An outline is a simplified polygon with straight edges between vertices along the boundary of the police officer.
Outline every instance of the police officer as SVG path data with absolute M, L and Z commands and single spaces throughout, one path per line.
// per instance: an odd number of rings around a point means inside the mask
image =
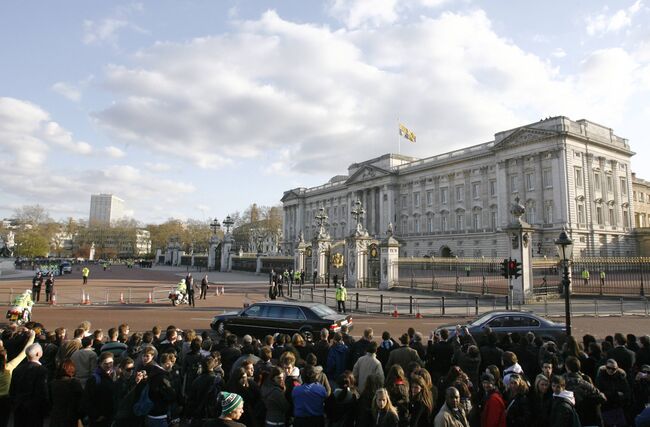
M 341 284 L 337 287 L 336 292 L 337 309 L 340 314 L 341 312 L 346 313 L 345 300 L 346 302 L 347 296 L 347 291 L 343 284 Z

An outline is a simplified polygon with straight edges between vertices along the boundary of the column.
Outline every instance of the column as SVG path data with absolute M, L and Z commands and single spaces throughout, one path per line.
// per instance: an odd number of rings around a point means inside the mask
M 386 190 L 386 185 L 377 188 L 378 194 L 378 215 L 379 219 L 378 224 L 378 230 L 383 230 L 387 228 L 387 222 L 386 217 L 387 213 L 385 207 L 384 199 L 384 195 Z

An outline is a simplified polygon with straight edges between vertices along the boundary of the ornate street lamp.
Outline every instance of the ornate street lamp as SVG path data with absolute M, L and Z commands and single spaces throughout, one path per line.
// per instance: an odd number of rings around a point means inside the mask
M 222 224 L 223 224 L 224 227 L 226 227 L 226 234 L 230 234 L 230 228 L 234 223 L 234 222 L 229 215 L 224 220 Z
M 221 228 L 221 225 L 217 218 L 215 217 L 213 221 L 210 224 L 210 228 L 211 228 L 214 235 L 216 235 L 217 231 Z
M 564 228 L 555 242 L 560 260 L 562 261 L 563 267 L 563 279 L 565 303 L 565 315 L 566 331 L 568 336 L 571 336 L 571 317 L 570 294 L 569 263 L 572 256 L 573 248 L 574 245 L 572 240 L 568 236 Z

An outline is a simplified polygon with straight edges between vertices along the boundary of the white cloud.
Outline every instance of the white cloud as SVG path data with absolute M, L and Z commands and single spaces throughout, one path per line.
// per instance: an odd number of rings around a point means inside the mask
M 632 18 L 642 9 L 642 0 L 637 0 L 632 5 L 627 8 L 618 10 L 610 14 L 609 7 L 604 7 L 602 12 L 596 15 L 587 16 L 586 20 L 586 28 L 587 34 L 591 36 L 605 34 L 603 33 L 617 32 L 632 25 Z
M 157 163 L 145 162 L 144 165 L 149 171 L 158 173 L 161 172 L 165 172 L 171 170 L 171 166 L 167 164 L 163 163 Z
M 0 154 L 0 169 L 25 168 L 37 167 L 44 164 L 49 151 L 56 147 L 61 147 L 77 154 L 88 154 L 93 150 L 89 143 L 74 140 L 71 133 L 55 122 L 50 120 L 49 114 L 37 105 L 19 99 L 4 97 L 0 97 Z
M 81 101 L 81 91 L 77 88 L 70 84 L 65 82 L 57 82 L 52 85 L 51 89 L 57 93 L 72 101 L 77 102 Z
M 555 48 L 551 54 L 551 55 L 556 58 L 563 58 L 567 55 L 563 48 Z
M 125 156 L 125 152 L 122 150 L 114 146 L 109 146 L 104 148 L 104 152 L 109 156 L 113 158 L 121 158 Z
M 444 4 L 449 2 L 449 0 L 342 0 L 330 0 L 328 7 L 329 14 L 344 23 L 347 28 L 355 29 L 361 27 L 376 27 L 388 24 L 392 24 L 398 21 L 403 12 L 420 8 L 437 8 Z
M 396 150 L 396 117 L 408 122 L 418 136 L 418 143 L 408 147 L 412 155 L 428 156 L 489 139 L 494 132 L 551 115 L 562 114 L 576 119 L 585 117 L 608 124 L 624 113 L 626 101 L 641 78 L 638 61 L 621 49 L 602 50 L 585 58 L 579 71 L 565 76 L 550 62 L 526 51 L 497 33 L 482 10 L 465 13 L 443 12 L 438 18 L 423 18 L 403 26 L 398 23 L 378 31 L 363 27 L 352 31 L 288 22 L 269 10 L 258 20 L 242 22 L 236 32 L 179 43 L 159 43 L 137 55 L 133 66 L 113 65 L 106 70 L 105 85 L 115 96 L 114 102 L 92 116 L 114 139 L 186 160 L 204 168 L 222 168 L 253 158 L 266 161 L 263 173 L 322 171 L 340 173 L 352 162 Z
M 93 44 L 98 44 L 102 43 L 115 44 L 117 40 L 117 34 L 120 29 L 125 27 L 128 25 L 128 21 L 108 18 L 98 22 L 91 20 L 84 20 L 83 25 L 84 34 L 82 39 L 84 43 L 88 45 Z

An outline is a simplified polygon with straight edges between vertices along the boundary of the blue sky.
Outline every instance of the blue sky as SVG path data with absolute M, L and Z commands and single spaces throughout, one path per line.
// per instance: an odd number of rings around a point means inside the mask
M 285 189 L 322 184 L 334 175 L 344 174 L 351 163 L 397 150 L 397 118 L 417 134 L 417 144 L 401 143 L 402 154 L 425 157 L 493 139 L 493 133 L 556 115 L 588 119 L 614 129 L 616 134 L 629 139 L 634 152 L 633 167 L 640 177 L 650 178 L 644 166 L 650 162 L 646 125 L 650 120 L 650 9 L 649 0 L 569 2 L 563 1 L 337 0 L 323 1 L 170 1 L 142 2 L 68 1 L 0 2 L 0 217 L 10 216 L 19 206 L 40 203 L 56 218 L 87 218 L 91 193 L 110 192 L 124 199 L 131 216 L 145 222 L 161 222 L 171 217 L 205 219 L 243 210 L 252 203 L 277 205 Z

